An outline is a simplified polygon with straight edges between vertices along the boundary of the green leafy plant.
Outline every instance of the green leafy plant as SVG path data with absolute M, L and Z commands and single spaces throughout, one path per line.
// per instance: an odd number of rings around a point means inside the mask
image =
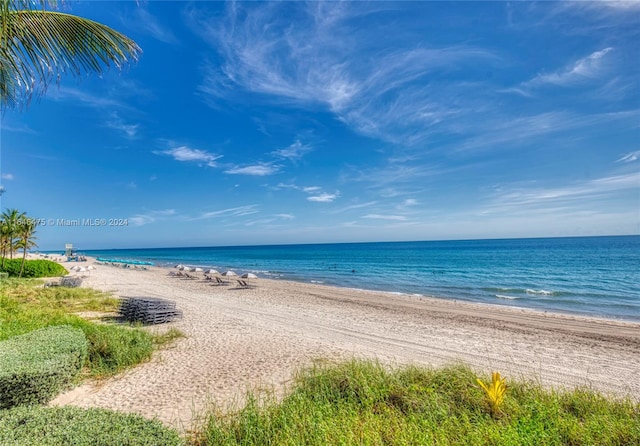
M 26 260 L 23 265 L 22 259 L 4 259 L 4 266 L 0 267 L 0 271 L 8 273 L 10 277 L 19 277 L 22 269 L 22 277 L 28 278 L 57 277 L 68 274 L 68 272 L 63 266 L 58 263 L 43 259 L 35 260 Z
M 506 379 L 501 377 L 499 372 L 492 372 L 492 381 L 490 385 L 488 385 L 478 378 L 476 380 L 485 392 L 485 396 L 490 408 L 491 413 L 494 417 L 500 414 L 501 409 L 507 389 L 506 383 Z

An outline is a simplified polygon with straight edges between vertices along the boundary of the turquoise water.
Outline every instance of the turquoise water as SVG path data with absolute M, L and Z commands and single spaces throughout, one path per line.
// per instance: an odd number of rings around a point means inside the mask
M 142 249 L 86 251 L 86 255 L 154 262 L 160 266 L 172 267 L 177 264 L 215 268 L 221 271 L 232 269 L 238 273 L 252 272 L 261 277 L 328 284 L 336 286 L 431 296 L 610 318 L 640 321 L 640 236 L 489 240 L 336 244 Z

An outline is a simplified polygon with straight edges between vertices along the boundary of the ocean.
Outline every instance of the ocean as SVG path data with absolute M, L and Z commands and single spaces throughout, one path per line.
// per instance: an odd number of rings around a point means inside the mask
M 623 320 L 640 321 L 640 236 L 589 237 L 450 241 L 391 242 L 256 246 L 96 250 L 84 251 L 89 256 L 150 261 L 159 266 L 172 267 L 178 264 L 223 270 L 232 269 L 238 273 L 251 272 L 266 278 L 317 283 L 336 286 L 453 299 Z

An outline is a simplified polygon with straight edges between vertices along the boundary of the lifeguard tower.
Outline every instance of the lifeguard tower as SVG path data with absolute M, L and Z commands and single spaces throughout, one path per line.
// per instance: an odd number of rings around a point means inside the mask
M 75 249 L 74 249 L 72 244 L 65 244 L 65 255 L 67 259 L 67 261 L 78 261 L 78 257 Z

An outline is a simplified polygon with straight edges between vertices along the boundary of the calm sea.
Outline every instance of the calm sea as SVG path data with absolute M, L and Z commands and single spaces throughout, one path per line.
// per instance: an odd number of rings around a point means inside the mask
M 86 251 L 87 255 L 111 258 L 122 258 L 155 262 L 159 266 L 172 267 L 177 264 L 254 273 L 260 277 L 326 284 L 345 287 L 429 296 L 611 318 L 640 321 L 640 236 L 600 237 L 411 242 L 220 247 L 142 249 Z

